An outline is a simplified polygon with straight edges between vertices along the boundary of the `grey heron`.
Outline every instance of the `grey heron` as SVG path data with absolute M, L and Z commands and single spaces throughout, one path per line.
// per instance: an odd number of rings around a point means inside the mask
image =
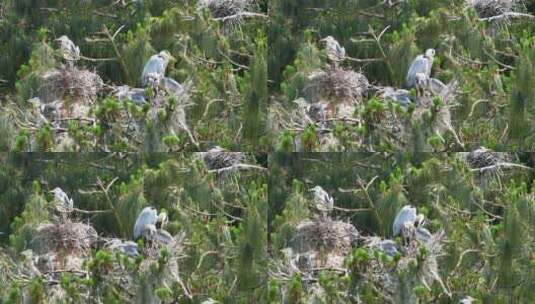
M 152 227 L 156 228 L 155 226 L 158 219 L 157 209 L 151 207 L 147 207 L 142 210 L 137 219 L 134 226 L 134 239 L 140 238 L 144 233 L 146 231 L 152 228 Z
M 59 212 L 64 213 L 72 212 L 74 207 L 73 200 L 70 198 L 68 196 L 61 188 L 57 187 L 50 191 L 50 192 L 54 194 L 54 200 L 53 200 L 55 207 Z
M 165 72 L 167 67 L 170 60 L 176 60 L 168 51 L 164 50 L 159 53 L 152 56 L 150 58 L 145 65 L 142 74 L 141 79 L 141 83 L 143 86 L 152 85 L 156 82 L 159 83 L 165 76 Z
M 424 55 L 419 55 L 415 58 L 411 64 L 406 76 L 406 84 L 408 88 L 416 87 L 416 76 L 418 73 L 422 73 L 428 78 L 430 77 L 435 51 L 434 49 L 427 49 Z
M 134 228 L 134 239 L 137 239 L 141 237 L 161 243 L 168 244 L 172 243 L 174 239 L 169 232 L 165 231 L 163 228 L 167 222 L 167 214 L 164 212 L 158 214 L 156 209 L 152 207 L 147 207 L 142 210 L 135 223 Z
M 183 86 L 175 80 L 169 77 L 164 77 L 161 82 L 161 85 L 166 92 L 170 94 L 174 95 L 178 97 L 182 96 L 184 94 L 185 90 Z
M 391 87 L 387 87 L 382 94 L 382 98 L 385 99 L 389 99 L 396 102 L 402 106 L 404 107 L 408 107 L 408 105 L 413 102 L 410 98 L 410 93 L 408 90 L 402 89 L 395 89 Z
M 137 256 L 139 255 L 138 248 L 138 244 L 132 241 L 123 241 L 119 239 L 113 239 L 108 246 L 108 248 L 112 250 L 116 250 L 128 256 L 133 257 Z
M 393 225 L 393 235 L 395 236 L 400 234 L 404 230 L 411 227 L 414 228 L 421 226 L 423 224 L 424 216 L 421 214 L 417 214 L 416 208 L 410 205 L 406 205 L 399 211 L 395 218 Z
M 344 47 L 340 46 L 339 42 L 331 36 L 328 36 L 324 38 L 319 41 L 325 43 L 325 50 L 332 67 L 337 68 L 339 63 L 340 62 L 344 60 L 346 56 L 345 49 Z
M 417 240 L 422 243 L 427 244 L 431 241 L 433 236 L 432 235 L 429 230 L 423 227 L 417 227 L 415 230 L 415 235 Z
M 132 88 L 128 86 L 124 85 L 126 86 L 121 86 L 116 88 L 115 95 L 118 99 L 120 101 L 126 100 L 130 100 L 135 104 L 139 106 L 141 106 L 147 103 L 147 101 L 146 90 L 142 88 Z
M 394 240 L 385 239 L 387 240 L 382 240 L 377 243 L 376 246 L 379 250 L 390 256 L 394 256 L 399 253 L 396 242 L 392 241 Z
M 64 35 L 59 38 L 55 39 L 60 43 L 60 49 L 62 56 L 64 59 L 72 64 L 73 61 L 78 61 L 80 58 L 80 49 L 66 36 Z
M 313 192 L 314 198 L 314 206 L 321 214 L 323 218 L 326 217 L 327 213 L 333 210 L 334 206 L 334 201 L 333 197 L 328 194 L 322 187 L 318 185 L 309 190 L 309 191 Z
M 427 76 L 423 73 L 416 73 L 414 77 L 415 81 L 415 87 L 417 91 L 417 95 L 419 96 L 423 96 L 425 95 L 425 91 L 428 89 L 429 83 L 429 77 Z

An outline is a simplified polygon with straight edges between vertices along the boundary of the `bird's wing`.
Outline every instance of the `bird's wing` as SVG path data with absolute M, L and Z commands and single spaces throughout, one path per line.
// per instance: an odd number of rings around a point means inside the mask
M 424 56 L 420 55 L 418 55 L 413 61 L 411 64 L 409 69 L 407 73 L 407 84 L 410 86 L 414 86 L 414 79 L 416 74 L 419 73 L 426 73 L 427 69 L 428 61 Z
M 174 242 L 174 238 L 172 237 L 170 233 L 165 230 L 161 229 L 157 229 L 155 233 L 152 235 L 152 239 L 158 242 L 165 244 L 171 244 Z

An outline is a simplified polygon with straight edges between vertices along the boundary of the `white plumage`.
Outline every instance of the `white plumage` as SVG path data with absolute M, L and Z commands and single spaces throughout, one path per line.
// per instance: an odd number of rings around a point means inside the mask
M 429 49 L 422 55 L 418 55 L 413 61 L 407 73 L 406 79 L 406 83 L 409 88 L 416 87 L 416 76 L 419 72 L 426 76 L 427 80 L 430 77 L 435 51 L 434 49 Z

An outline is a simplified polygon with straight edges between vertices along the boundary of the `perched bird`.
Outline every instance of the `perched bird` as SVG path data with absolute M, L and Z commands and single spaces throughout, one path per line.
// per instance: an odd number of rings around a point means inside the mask
M 443 95 L 446 93 L 447 93 L 448 88 L 449 87 L 439 80 L 435 78 L 429 78 L 428 81 L 428 89 L 435 95 Z
M 141 81 L 142 86 L 147 86 L 155 83 L 156 81 L 159 86 L 159 82 L 165 77 L 165 72 L 168 64 L 170 60 L 176 60 L 169 52 L 164 50 L 157 54 L 150 57 L 150 58 L 145 65 L 142 72 Z
M 423 227 L 417 227 L 415 230 L 415 235 L 417 240 L 422 243 L 427 244 L 431 241 L 433 236 L 432 235 L 429 230 Z
M 73 200 L 70 198 L 68 196 L 61 188 L 57 187 L 50 191 L 50 192 L 54 194 L 54 200 L 53 200 L 55 207 L 59 212 L 64 213 L 72 212 L 74 207 Z
M 411 64 L 406 77 L 406 84 L 408 88 L 416 87 L 417 83 L 416 82 L 417 73 L 421 73 L 427 77 L 424 78 L 429 79 L 431 74 L 431 70 L 435 53 L 435 49 L 427 49 L 424 55 L 419 55 L 415 58 Z
M 379 250 L 390 256 L 395 256 L 398 252 L 397 245 L 393 240 L 385 239 L 387 240 L 382 240 L 376 245 Z
M 151 207 L 147 207 L 142 210 L 137 219 L 134 226 L 134 239 L 140 238 L 145 232 L 153 227 L 156 228 L 156 222 L 158 221 L 158 217 L 157 210 Z
M 60 43 L 60 50 L 63 58 L 68 62 L 70 67 L 72 68 L 73 67 L 73 63 L 74 61 L 78 61 L 80 58 L 80 49 L 66 36 L 64 35 L 59 38 L 55 40 Z
M 319 211 L 323 219 L 324 218 L 326 217 L 328 212 L 332 211 L 334 207 L 334 201 L 333 197 L 328 194 L 322 187 L 318 185 L 309 190 L 309 191 L 313 192 L 315 208 Z
M 424 96 L 425 94 L 425 92 L 428 88 L 429 84 L 429 78 L 423 73 L 416 73 L 415 76 L 415 86 L 417 93 L 418 96 Z
M 185 92 L 186 91 L 184 87 L 179 83 L 175 80 L 169 77 L 164 77 L 161 82 L 161 85 L 166 92 L 170 94 L 172 94 L 178 97 L 181 97 Z
M 389 99 L 396 102 L 402 106 L 404 107 L 408 107 L 408 105 L 413 102 L 410 98 L 410 93 L 408 90 L 400 89 L 395 89 L 391 87 L 387 87 L 382 94 L 382 98 L 385 99 Z
M 110 243 L 106 246 L 111 250 L 116 250 L 128 256 L 133 257 L 137 256 L 139 255 L 138 248 L 138 244 L 132 241 L 125 241 L 118 239 L 114 239 L 110 241 Z
M 119 101 L 129 100 L 133 102 L 135 104 L 139 106 L 141 106 L 147 103 L 146 90 L 142 88 L 132 88 L 126 85 L 122 86 L 120 86 L 116 88 L 115 95 Z
M 328 36 L 325 38 L 320 40 L 321 43 L 322 41 L 325 45 L 325 50 L 327 54 L 329 61 L 331 61 L 331 67 L 335 68 L 335 70 L 338 66 L 340 62 L 344 60 L 346 56 L 345 49 L 343 46 L 342 48 L 336 39 L 335 40 L 332 36 Z
M 167 214 L 164 212 L 158 214 L 156 209 L 152 207 L 147 207 L 142 210 L 135 223 L 134 228 L 134 239 L 137 239 L 141 237 L 144 237 L 149 240 L 155 241 L 160 243 L 169 244 L 173 242 L 174 240 L 170 233 L 163 229 L 163 227 L 167 222 Z
M 406 205 L 399 211 L 395 218 L 393 225 L 393 235 L 395 236 L 401 233 L 403 236 L 403 230 L 406 230 L 408 228 L 416 228 L 422 225 L 425 217 L 421 214 L 417 214 L 416 208 L 410 205 Z

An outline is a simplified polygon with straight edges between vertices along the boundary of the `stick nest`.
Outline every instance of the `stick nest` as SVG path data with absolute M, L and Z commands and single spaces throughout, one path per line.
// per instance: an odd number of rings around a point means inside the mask
M 98 239 L 98 235 L 96 231 L 92 226 L 79 222 L 68 222 L 70 221 L 62 223 L 52 223 L 42 224 L 37 227 L 35 239 L 31 242 L 32 250 L 38 254 L 43 254 L 51 252 L 59 252 L 66 251 L 70 253 L 79 253 L 84 254 L 89 253 L 94 244 Z
M 317 219 L 312 221 L 308 220 L 302 222 L 296 227 L 297 231 L 296 234 L 292 240 L 292 248 L 295 252 L 299 253 L 311 251 L 331 253 L 340 256 L 345 256 L 349 253 L 359 237 L 359 233 L 355 227 L 349 223 L 338 221 L 334 221 L 328 218 L 323 220 Z
M 98 74 L 85 70 L 79 70 L 75 67 L 72 68 L 62 67 L 61 68 L 48 70 L 41 75 L 42 84 L 39 90 L 39 96 L 44 103 L 49 103 L 59 99 L 63 99 L 66 97 L 70 97 L 76 100 L 81 100 L 89 104 L 95 102 L 99 93 L 102 89 L 104 84 L 102 79 Z
M 351 70 L 335 69 L 330 69 L 330 70 L 313 73 L 309 76 L 310 86 L 305 89 L 305 93 L 310 101 L 315 102 L 322 98 L 334 99 L 332 98 L 348 101 L 355 104 L 360 104 L 367 95 L 369 84 L 368 79 L 362 74 Z
M 480 18 L 486 18 L 495 16 L 500 15 L 504 13 L 512 11 L 517 1 L 513 0 L 470 0 L 469 3 L 473 6 L 477 13 Z

